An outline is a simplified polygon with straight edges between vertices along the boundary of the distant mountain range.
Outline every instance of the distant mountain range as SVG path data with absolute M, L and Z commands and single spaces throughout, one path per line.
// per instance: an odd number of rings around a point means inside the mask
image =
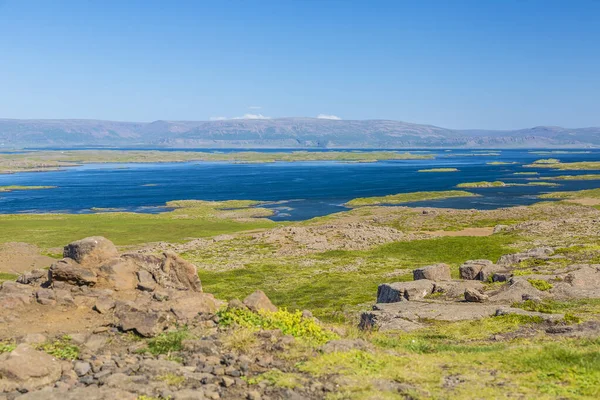
M 144 147 L 253 148 L 391 148 L 452 147 L 479 148 L 556 147 L 600 147 L 600 127 L 580 128 L 574 129 L 550 126 L 545 126 L 516 130 L 459 130 L 388 120 L 332 120 L 312 118 L 278 118 L 274 119 L 242 119 L 211 121 L 157 121 L 149 123 L 121 122 L 94 120 L 30 120 L 0 119 L 0 147 L 6 148 L 29 147 L 68 147 L 91 146 Z

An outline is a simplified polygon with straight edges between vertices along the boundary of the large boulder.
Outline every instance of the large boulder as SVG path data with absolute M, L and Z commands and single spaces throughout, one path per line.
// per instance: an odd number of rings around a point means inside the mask
M 377 293 L 377 303 L 391 303 L 410 300 L 413 301 L 422 299 L 427 295 L 432 293 L 435 287 L 435 282 L 425 279 L 420 280 L 405 282 L 387 283 L 379 285 Z
M 71 259 L 66 258 L 55 263 L 50 267 L 49 278 L 50 282 L 58 281 L 65 282 L 73 285 L 84 286 L 94 286 L 98 280 L 97 274 L 93 271 L 82 267 Z
M 427 266 L 413 270 L 413 280 L 421 280 L 425 279 L 435 281 L 444 281 L 451 280 L 451 276 L 450 267 L 446 264 L 441 263 L 433 265 Z
M 471 288 L 467 288 L 464 293 L 464 297 L 467 302 L 483 302 L 487 300 L 488 296 L 482 292 L 478 290 Z
M 168 322 L 166 315 L 162 312 L 130 308 L 128 309 L 122 309 L 116 312 L 118 320 L 118 328 L 125 332 L 134 331 L 138 334 L 144 337 L 153 337 L 164 331 L 167 326 Z
M 70 258 L 83 265 L 96 266 L 104 262 L 113 258 L 118 257 L 118 251 L 114 244 L 109 240 L 100 236 L 95 236 L 82 239 L 71 243 L 64 247 L 63 257 Z
M 61 376 L 62 371 L 60 362 L 44 352 L 36 350 L 27 344 L 21 344 L 14 350 L 7 354 L 0 356 L 0 392 L 5 392 L 18 389 L 19 390 L 30 391 L 56 382 Z
M 479 259 L 477 260 L 471 260 L 467 261 L 459 267 L 459 272 L 461 280 L 462 279 L 470 280 L 474 280 L 479 279 L 480 273 L 484 267 L 488 267 L 494 264 L 489 260 Z
M 278 310 L 277 308 L 270 300 L 262 290 L 257 290 L 251 294 L 244 299 L 243 304 L 251 310 L 255 312 L 262 311 L 267 311 L 274 312 Z

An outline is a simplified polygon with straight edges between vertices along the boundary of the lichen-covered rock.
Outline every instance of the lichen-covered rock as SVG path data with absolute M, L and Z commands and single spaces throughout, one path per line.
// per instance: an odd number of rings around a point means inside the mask
M 432 293 L 435 287 L 435 282 L 429 280 L 423 279 L 415 281 L 405 282 L 387 283 L 379 285 L 377 293 L 377 303 L 391 303 L 410 300 L 418 300 L 422 299 L 427 295 Z
M 441 263 L 433 265 L 427 266 L 413 270 L 413 280 L 421 280 L 425 279 L 435 281 L 444 281 L 451 280 L 450 267 L 446 264 Z
M 95 266 L 113 258 L 118 257 L 118 251 L 114 244 L 109 240 L 100 236 L 92 236 L 73 242 L 64 247 L 63 257 L 72 259 L 81 265 Z
M 270 300 L 263 291 L 257 290 L 251 294 L 244 299 L 243 304 L 247 306 L 251 310 L 255 312 L 260 311 L 269 311 L 274 312 L 278 310 L 277 308 Z

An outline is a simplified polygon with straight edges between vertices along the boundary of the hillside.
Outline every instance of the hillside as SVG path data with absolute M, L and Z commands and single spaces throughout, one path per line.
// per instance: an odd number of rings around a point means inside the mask
M 277 118 L 279 119 L 204 121 L 157 121 L 149 123 L 104 121 L 96 120 L 28 120 L 0 119 L 0 145 L 5 148 L 24 147 L 75 146 L 132 146 L 234 148 L 396 148 L 419 147 L 590 147 L 600 146 L 600 128 L 596 127 L 574 129 L 558 127 L 539 127 L 510 131 L 472 130 L 456 130 L 389 120 L 330 120 L 311 118 Z

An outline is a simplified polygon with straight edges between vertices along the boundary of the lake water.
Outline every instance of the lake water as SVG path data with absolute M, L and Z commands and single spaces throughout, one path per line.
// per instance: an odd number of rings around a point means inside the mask
M 453 190 L 458 183 L 466 182 L 499 180 L 509 183 L 526 183 L 531 176 L 514 176 L 514 172 L 533 171 L 539 172 L 541 177 L 549 176 L 594 173 L 589 171 L 555 171 L 547 169 L 523 168 L 523 165 L 541 158 L 557 158 L 564 162 L 583 161 L 600 161 L 600 150 L 589 150 L 584 154 L 571 152 L 567 154 L 533 154 L 528 150 L 504 150 L 474 151 L 457 149 L 450 151 L 441 150 L 427 151 L 437 157 L 431 160 L 386 161 L 374 163 L 305 162 L 255 164 L 207 163 L 202 162 L 158 164 L 90 164 L 61 171 L 0 175 L 0 185 L 39 185 L 58 186 L 54 189 L 0 193 L 0 213 L 32 213 L 49 212 L 88 213 L 93 208 L 110 208 L 140 212 L 161 212 L 166 201 L 188 199 L 214 200 L 247 199 L 274 202 L 266 206 L 277 210 L 274 220 L 301 220 L 346 210 L 343 204 L 353 198 L 385 195 L 407 192 Z M 442 207 L 487 209 L 536 203 L 538 194 L 552 191 L 577 190 L 599 187 L 600 181 L 561 181 L 559 187 L 512 187 L 469 189 L 482 197 L 459 198 L 404 204 Z M 418 173 L 418 169 L 456 167 L 461 172 L 447 173 Z M 493 161 L 517 162 L 509 165 L 486 165 Z M 496 151 L 500 155 L 480 155 Z

